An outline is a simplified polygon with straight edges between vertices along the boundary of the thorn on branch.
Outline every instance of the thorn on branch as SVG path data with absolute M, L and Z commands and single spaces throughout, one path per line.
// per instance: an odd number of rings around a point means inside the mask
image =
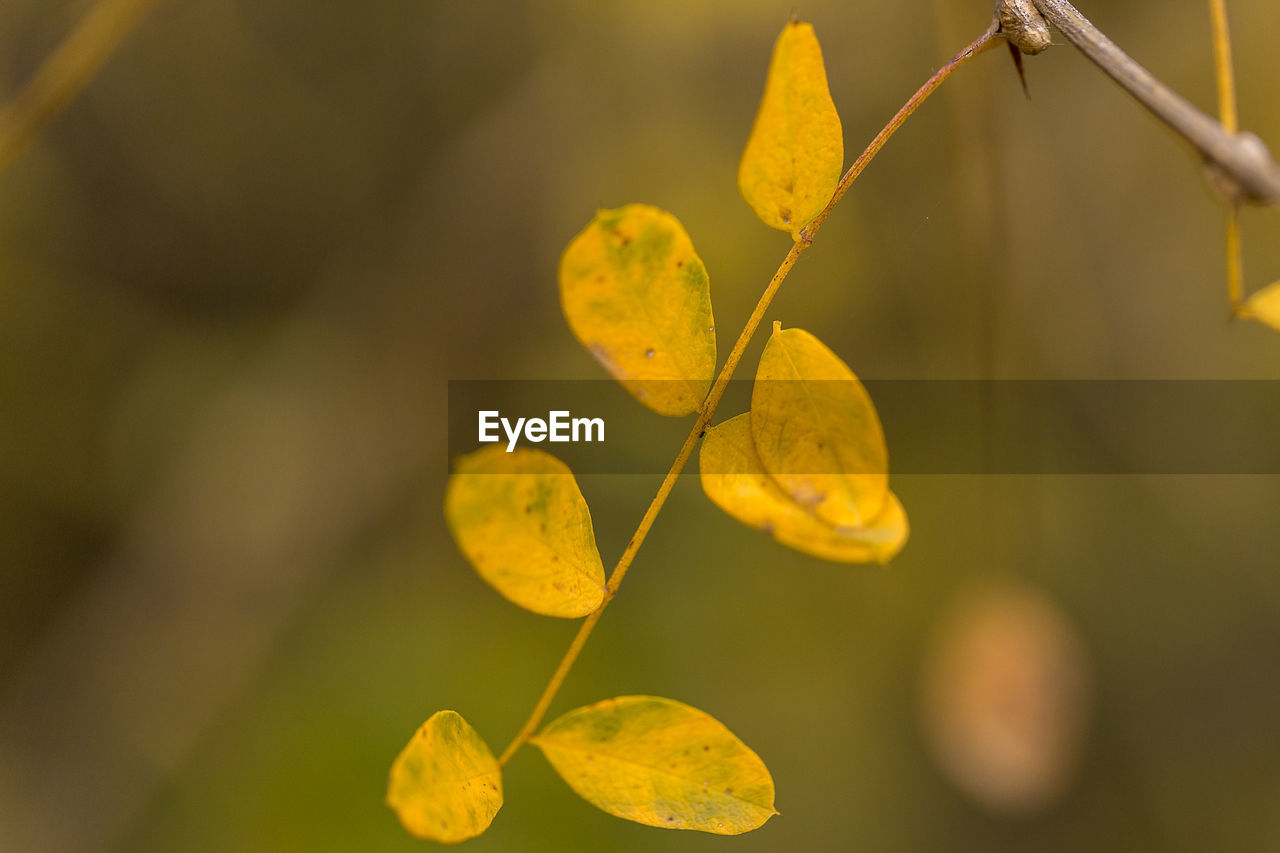
M 1028 100 L 1030 99 L 1029 90 L 1027 83 L 1021 51 L 1011 42 L 1007 42 L 1007 44 L 1017 71 L 1024 93 Z

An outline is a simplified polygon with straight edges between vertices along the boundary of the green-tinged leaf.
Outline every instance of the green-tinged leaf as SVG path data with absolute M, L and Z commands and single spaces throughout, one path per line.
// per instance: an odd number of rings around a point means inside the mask
M 634 204 L 614 210 L 604 210 L 568 245 L 561 259 L 559 273 L 562 307 L 574 335 L 635 398 L 659 414 L 681 417 L 697 410 L 709 390 L 716 364 L 716 344 L 708 275 L 681 223 L 671 214 L 651 206 Z
M 571 472 L 563 462 L 544 452 L 521 448 L 509 453 L 499 444 L 459 458 L 445 494 L 446 521 L 459 547 L 481 577 L 512 602 L 540 614 L 570 618 L 583 616 L 595 610 L 603 601 L 605 581 L 588 507 Z
M 773 780 L 761 759 L 716 719 L 699 710 L 673 700 L 647 696 L 623 696 L 573 710 L 548 725 L 530 741 L 540 748 L 557 772 L 580 796 L 610 814 L 651 826 L 698 830 L 719 834 L 739 834 L 759 827 L 775 813 Z
M 1280 280 L 1256 291 L 1245 302 L 1241 311 L 1241 315 L 1254 319 L 1280 331 Z
M 775 44 L 764 93 L 739 169 L 738 184 L 743 197 L 766 225 L 789 232 L 798 240 L 800 230 L 824 209 L 837 187 L 843 165 L 843 140 L 840 120 L 830 95 L 820 47 L 810 23 L 788 22 Z
M 788 497 L 763 468 L 752 441 L 749 414 L 742 414 L 708 430 L 700 448 L 700 475 L 703 488 L 710 499 L 731 516 L 748 525 L 766 531 L 778 542 L 810 555 L 833 561 L 849 563 L 887 563 L 905 544 L 908 534 L 906 514 L 896 496 L 888 492 L 882 513 L 865 527 L 835 527 L 822 521 Z
M 456 843 L 479 835 L 486 830 L 503 804 L 501 771 L 491 751 L 475 730 L 456 712 L 448 710 L 435 713 L 420 728 L 393 763 L 388 784 L 387 801 L 407 830 L 419 838 L 448 843 Z
M 843 529 L 872 526 L 883 512 L 888 492 L 888 456 L 882 429 L 871 399 L 852 371 L 813 335 L 800 329 L 783 330 L 777 322 L 762 355 L 753 388 L 750 417 L 752 439 L 761 463 L 785 493 L 826 523 Z

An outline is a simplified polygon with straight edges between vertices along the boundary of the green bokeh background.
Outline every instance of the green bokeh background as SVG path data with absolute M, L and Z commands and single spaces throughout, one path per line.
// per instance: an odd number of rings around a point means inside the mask
M 986 26 L 989 0 L 608 2 L 194 0 L 162 3 L 93 83 L 0 178 L 0 849 L 7 851 L 385 851 L 422 849 L 382 803 L 388 765 L 419 723 L 438 708 L 456 708 L 499 750 L 520 724 L 575 628 L 509 606 L 468 569 L 442 524 L 447 380 L 600 378 L 560 317 L 555 280 L 558 252 L 597 209 L 640 200 L 672 210 L 686 226 L 710 272 L 722 356 L 790 241 L 760 225 L 736 194 L 735 175 L 776 33 L 792 11 L 816 24 L 850 159 L 929 73 Z M 520 752 L 506 772 L 507 805 L 472 850 L 1255 850 L 1280 848 L 1280 480 L 1274 477 L 895 477 L 914 538 L 890 569 L 830 565 L 787 551 L 725 517 L 684 477 L 554 709 L 628 693 L 666 694 L 714 713 L 771 766 L 782 816 L 735 840 L 628 825 L 579 802 L 533 749 Z M 981 57 L 931 100 L 865 173 L 784 287 L 767 317 L 814 331 L 865 378 L 1280 379 L 1280 333 L 1228 321 L 1222 269 L 1222 215 L 1188 150 L 1065 44 L 1029 61 L 1030 101 L 1001 53 Z M 920 725 L 920 674 L 934 624 L 957 589 L 988 575 L 1021 577 L 1049 596 L 1080 635 L 1094 681 L 1087 733 L 1066 793 L 1035 815 L 1008 817 L 982 808 L 940 774 Z M 1174 88 L 1209 110 L 1215 102 L 1207 7 L 1195 0 L 1081 3 L 1084 12 Z M 1274 0 L 1232 0 L 1242 124 L 1280 146 Z M 9 99 L 89 3 L 15 0 L 0 7 L 0 91 Z M 621 553 L 660 476 L 583 477 L 605 563 Z M 1251 288 L 1280 277 L 1280 220 L 1274 211 L 1246 212 L 1246 270 Z M 1277 423 L 1222 423 L 1221 441 L 1274 447 Z M 685 423 L 633 429 L 623 441 L 678 446 Z

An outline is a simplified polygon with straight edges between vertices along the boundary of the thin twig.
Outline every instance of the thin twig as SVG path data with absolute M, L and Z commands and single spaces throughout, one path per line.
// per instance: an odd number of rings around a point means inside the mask
M 7 167 L 21 150 L 63 109 L 75 98 L 134 29 L 156 0 L 100 0 L 42 64 L 27 85 L 0 115 L 0 171 Z
M 1239 203 L 1228 204 L 1225 225 L 1225 247 L 1227 288 L 1232 314 L 1239 314 L 1244 303 L 1243 254 L 1240 227 Z
M 1229 28 L 1224 0 L 1209 0 L 1213 34 L 1214 52 L 1220 119 L 1225 130 L 1229 133 L 1235 133 L 1238 127 L 1238 115 Z M 1232 312 L 1238 314 L 1244 302 L 1243 259 L 1240 230 L 1239 201 L 1229 199 L 1225 223 L 1225 245 L 1227 288 Z
M 1234 184 L 1234 192 L 1241 200 L 1272 204 L 1280 202 L 1280 169 L 1263 142 L 1252 134 L 1234 132 L 1201 111 L 1157 79 L 1116 45 L 1066 0 L 1032 0 L 1039 11 L 1079 49 L 1123 88 L 1196 148 L 1206 160 Z
M 801 231 L 802 240 L 810 240 L 851 185 L 888 140 L 929 95 L 956 70 L 978 54 L 996 45 L 994 37 L 998 29 L 998 22 L 994 20 L 989 28 L 973 42 L 935 72 L 911 97 L 871 142 L 843 176 L 831 200 L 823 211 Z
M 1216 75 L 1221 125 L 1229 133 L 1234 134 L 1238 129 L 1238 119 L 1231 44 L 1225 5 L 1225 0 L 1209 0 L 1213 32 Z
M 826 208 L 801 231 L 800 239 L 793 244 L 762 294 L 717 377 L 692 428 L 640 523 L 608 579 L 606 596 L 601 605 L 584 620 L 527 720 L 497 760 L 504 767 L 518 749 L 533 736 L 606 607 L 616 593 L 657 516 L 710 422 L 743 354 L 779 288 L 834 207 L 860 173 L 898 128 L 943 81 L 962 65 L 992 44 L 996 26 L 994 22 L 988 30 L 930 77 L 877 135 L 843 176 Z

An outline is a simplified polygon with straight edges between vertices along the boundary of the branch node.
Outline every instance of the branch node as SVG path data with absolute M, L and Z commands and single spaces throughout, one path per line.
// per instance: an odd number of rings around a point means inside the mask
M 996 7 L 996 17 L 999 23 L 998 34 L 1005 38 L 1023 54 L 1035 55 L 1042 52 L 1052 45 L 1050 24 L 1030 0 L 999 0 Z

